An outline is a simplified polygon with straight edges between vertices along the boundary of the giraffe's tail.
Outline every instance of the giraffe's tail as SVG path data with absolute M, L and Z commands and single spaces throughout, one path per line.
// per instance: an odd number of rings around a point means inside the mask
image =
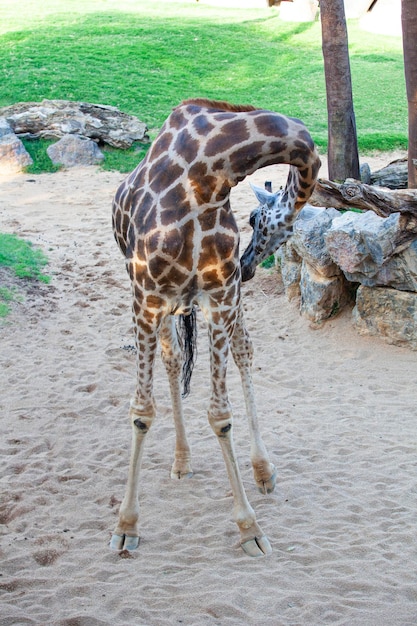
M 183 359 L 182 377 L 181 381 L 183 385 L 183 398 L 187 397 L 190 392 L 190 383 L 193 370 L 197 355 L 197 335 L 196 312 L 194 307 L 189 315 L 179 315 L 179 334 L 183 351 Z

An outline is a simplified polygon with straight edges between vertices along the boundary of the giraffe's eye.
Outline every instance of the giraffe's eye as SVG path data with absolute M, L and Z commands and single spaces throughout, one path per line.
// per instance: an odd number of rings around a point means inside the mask
M 256 220 L 257 210 L 253 211 L 252 211 L 251 215 L 250 213 L 249 223 L 252 228 L 256 227 L 255 226 Z

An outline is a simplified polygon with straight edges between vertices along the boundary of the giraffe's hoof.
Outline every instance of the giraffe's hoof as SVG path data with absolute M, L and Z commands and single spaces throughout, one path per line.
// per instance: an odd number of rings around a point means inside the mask
M 248 556 L 255 557 L 261 557 L 270 555 L 272 553 L 272 549 L 269 541 L 267 537 L 264 535 L 260 537 L 255 537 L 252 539 L 242 543 L 241 546 L 243 550 Z
M 174 479 L 191 478 L 193 475 L 193 471 L 191 467 L 190 460 L 188 459 L 183 459 L 175 459 L 171 469 L 171 478 Z
M 171 473 L 171 478 L 174 479 L 191 478 L 193 475 L 193 471 L 184 472 L 177 470 L 172 470 Z
M 119 551 L 125 550 L 132 551 L 138 548 L 139 543 L 140 539 L 138 536 L 132 536 L 113 534 L 109 545 L 112 550 Z
M 258 488 L 261 493 L 265 495 L 273 492 L 275 487 L 276 481 L 277 472 L 275 466 L 271 464 L 272 473 L 269 479 L 265 481 L 263 480 L 258 480 L 256 481 Z

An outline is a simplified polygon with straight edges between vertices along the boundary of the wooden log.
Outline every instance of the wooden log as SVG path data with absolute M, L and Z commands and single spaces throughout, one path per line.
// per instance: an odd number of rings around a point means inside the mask
M 382 217 L 386 217 L 395 212 L 408 213 L 414 215 L 417 219 L 417 190 L 408 189 L 400 190 L 391 190 L 365 184 L 353 179 L 348 179 L 342 184 L 324 179 L 319 179 L 314 192 L 309 201 L 312 205 L 338 208 L 342 209 L 355 208 L 365 210 L 372 210 Z
M 364 210 L 371 210 L 381 217 L 385 218 L 392 214 L 397 212 L 401 213 L 399 225 L 401 234 L 397 243 L 400 245 L 415 239 L 417 234 L 417 190 L 410 189 L 400 190 L 391 190 L 363 184 L 353 179 L 348 179 L 341 184 L 324 179 L 319 179 L 315 189 L 309 201 L 313 206 L 330 207 L 347 210 L 353 208 Z
M 366 163 L 361 166 L 361 181 L 364 183 L 384 187 L 391 189 L 406 189 L 408 185 L 408 158 L 402 158 L 391 162 L 385 167 L 372 173 L 369 167 Z
M 39 138 L 46 138 L 59 139 L 68 134 L 74 134 L 116 147 L 124 149 L 128 148 L 136 141 L 149 142 L 146 125 L 136 117 L 122 112 L 115 107 L 87 103 L 58 100 L 45 100 L 40 103 L 20 103 L 7 107 L 0 108 L 0 116 L 6 119 L 16 135 L 32 139 Z

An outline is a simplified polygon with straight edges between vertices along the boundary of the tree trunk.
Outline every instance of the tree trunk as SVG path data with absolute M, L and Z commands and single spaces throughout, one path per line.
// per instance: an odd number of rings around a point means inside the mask
M 326 85 L 328 120 L 328 156 L 329 178 L 338 181 L 343 181 L 347 178 L 360 179 L 355 116 L 354 114 L 346 21 L 344 7 L 344 0 L 321 0 L 320 7 L 322 30 L 322 46 Z
M 408 105 L 408 188 L 417 188 L 417 42 L 417 4 L 416 0 L 402 0 L 402 20 L 403 42 L 404 61 L 406 85 Z

